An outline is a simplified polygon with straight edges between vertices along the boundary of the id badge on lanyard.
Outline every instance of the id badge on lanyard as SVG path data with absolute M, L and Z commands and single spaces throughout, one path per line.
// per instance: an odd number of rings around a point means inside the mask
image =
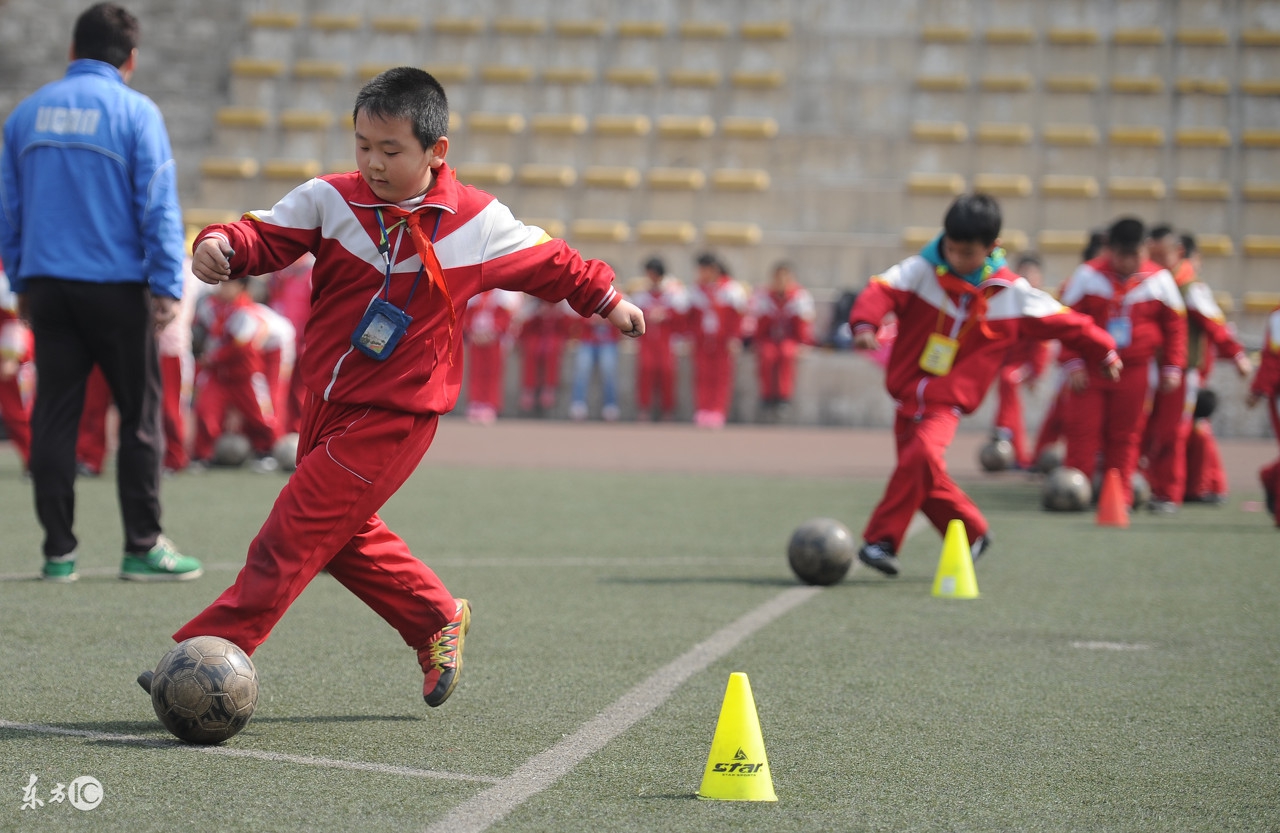
M 379 249 L 383 256 L 386 267 L 383 289 L 371 302 L 351 337 L 353 347 L 374 360 L 383 361 L 391 355 L 413 320 L 412 316 L 389 301 L 389 294 L 391 279 L 391 261 L 389 240 L 380 210 L 375 210 L 381 234 Z M 425 263 L 420 266 L 406 302 L 407 307 L 425 270 Z M 439 227 L 440 215 L 437 215 L 436 231 Z
M 1112 337 L 1118 349 L 1123 349 L 1130 346 L 1132 339 L 1132 319 L 1127 315 L 1119 315 L 1109 319 L 1107 323 L 1107 331 Z
M 945 376 L 949 374 L 954 364 L 958 352 L 959 344 L 958 336 L 968 304 L 966 297 L 961 303 L 950 335 L 937 332 L 931 333 L 919 358 L 919 367 L 926 372 L 936 376 Z

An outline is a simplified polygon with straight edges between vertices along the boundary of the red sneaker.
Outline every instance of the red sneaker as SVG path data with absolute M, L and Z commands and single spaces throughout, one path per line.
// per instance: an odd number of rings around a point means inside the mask
M 456 686 L 461 672 L 464 638 L 470 627 L 471 607 L 467 599 L 455 599 L 456 610 L 455 616 L 427 646 L 418 650 L 418 658 L 424 673 L 423 697 L 428 706 L 438 707 L 446 701 Z

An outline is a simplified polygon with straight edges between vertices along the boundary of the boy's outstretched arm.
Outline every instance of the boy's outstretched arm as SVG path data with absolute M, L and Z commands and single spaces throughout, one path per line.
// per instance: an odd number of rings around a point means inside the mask
M 623 335 L 633 338 L 643 335 L 645 331 L 645 323 L 643 313 L 637 306 L 626 299 L 622 299 L 607 316 L 607 320 L 617 328 Z

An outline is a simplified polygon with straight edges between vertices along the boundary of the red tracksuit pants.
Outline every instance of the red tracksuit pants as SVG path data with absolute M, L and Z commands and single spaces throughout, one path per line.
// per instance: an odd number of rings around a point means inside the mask
M 1273 502 L 1280 501 L 1280 457 L 1259 471 L 1259 476 L 1265 491 L 1269 494 Z M 1269 398 L 1268 403 L 1274 436 L 1280 442 L 1280 396 Z M 1274 513 L 1275 525 L 1280 529 L 1280 505 L 1277 505 Z
M 656 395 L 663 416 L 672 415 L 675 411 L 676 361 L 669 340 L 657 341 L 648 344 L 641 338 L 639 346 L 637 360 L 637 378 L 636 401 L 638 410 L 646 414 L 650 413 Z
M 191 359 L 180 356 L 160 355 L 162 382 L 162 419 L 166 442 L 163 466 L 172 471 L 184 470 L 190 462 L 186 448 L 186 404 L 189 399 L 192 370 Z
M 292 603 L 323 568 L 391 625 L 411 648 L 425 647 L 456 612 L 453 597 L 433 571 L 412 555 L 406 543 L 389 529 L 376 513 L 416 469 L 435 435 L 439 416 L 389 411 L 363 406 L 328 403 L 310 395 L 304 411 L 298 467 L 286 482 L 262 528 L 249 547 L 245 565 L 234 583 L 215 602 L 172 635 L 176 642 L 198 635 L 213 635 L 230 640 L 252 655 Z
M 539 335 L 522 339 L 520 343 L 521 355 L 521 383 L 522 409 L 532 410 L 536 401 L 545 411 L 555 407 L 559 387 L 564 338 Z
M 100 473 L 103 468 L 107 444 L 106 429 L 106 417 L 112 402 L 110 389 L 103 372 L 99 367 L 95 366 L 88 377 L 86 384 L 84 404 L 78 431 L 76 454 L 77 461 L 96 473 Z
M 723 344 L 703 344 L 698 346 L 694 354 L 694 400 L 695 410 L 727 415 L 731 404 L 734 369 L 734 357 L 727 343 Z
M 3 419 L 11 440 L 22 460 L 24 469 L 29 465 L 31 435 L 30 431 L 29 412 L 22 398 L 19 378 L 16 374 L 12 379 L 0 381 L 0 419 Z
M 1132 506 L 1132 476 L 1137 466 L 1141 441 L 1147 417 L 1146 398 L 1149 385 L 1149 369 L 1145 363 L 1135 366 L 1126 365 L 1118 382 L 1110 382 L 1094 374 L 1090 375 L 1088 387 L 1082 391 L 1071 391 L 1064 403 L 1064 428 L 1067 445 L 1065 464 L 1091 476 L 1099 466 L 1099 453 L 1103 473 L 1113 468 L 1119 469 L 1125 506 Z
M 201 373 L 195 405 L 196 431 L 193 453 L 196 459 L 208 461 L 212 458 L 215 441 L 222 434 L 227 411 L 233 407 L 241 416 L 242 431 L 249 440 L 255 455 L 271 454 L 277 437 L 270 391 L 263 374 L 254 372 L 251 376 L 224 380 L 211 373 Z
M 915 512 L 921 510 L 940 533 L 944 535 L 950 520 L 962 520 L 971 543 L 988 530 L 987 522 L 977 507 L 949 476 L 945 463 L 945 452 L 954 436 L 960 420 L 960 415 L 951 409 L 925 412 L 920 417 L 897 415 L 894 428 L 897 451 L 897 465 L 890 477 L 883 497 L 872 513 L 862 536 L 869 543 L 888 542 L 896 552 L 900 548 Z
M 999 371 L 997 388 L 998 402 L 994 423 L 996 428 L 1007 432 L 1014 451 L 1016 464 L 1022 468 L 1027 468 L 1031 462 L 1026 453 L 1026 444 L 1023 411 L 1019 390 L 1022 383 L 1022 366 L 1005 366 Z
M 796 341 L 775 341 L 756 339 L 756 353 L 760 400 L 767 402 L 788 402 L 793 398 L 797 347 Z
M 1032 461 L 1038 460 L 1043 451 L 1063 438 L 1064 434 L 1063 421 L 1064 403 L 1069 394 L 1069 385 L 1062 381 L 1044 417 L 1037 435 L 1035 447 L 1032 453 Z
M 1208 418 L 1194 421 L 1186 443 L 1185 490 L 1184 498 L 1202 498 L 1208 495 L 1226 495 L 1229 489 L 1226 473 L 1210 423 Z
M 468 359 L 468 381 L 469 387 L 468 400 L 469 406 L 487 406 L 500 413 L 503 404 L 504 352 L 501 342 L 493 341 L 485 344 L 471 344 Z
M 1157 390 L 1152 397 L 1152 409 L 1144 432 L 1143 455 L 1147 458 L 1146 475 L 1151 487 L 1153 499 L 1181 503 L 1187 490 L 1187 447 L 1191 430 L 1195 399 L 1199 388 L 1197 372 L 1189 371 L 1175 389 L 1168 392 Z

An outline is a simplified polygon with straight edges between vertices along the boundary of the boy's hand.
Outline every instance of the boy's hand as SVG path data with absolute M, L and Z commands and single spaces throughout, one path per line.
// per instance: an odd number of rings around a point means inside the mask
M 1241 378 L 1247 378 L 1252 372 L 1252 363 L 1246 354 L 1242 353 L 1234 357 L 1234 363 L 1238 373 Z
M 1072 391 L 1077 392 L 1082 392 L 1088 388 L 1088 374 L 1086 370 L 1082 368 L 1074 368 L 1068 372 L 1068 383 Z M 1118 379 L 1119 375 L 1118 370 L 1114 378 Z M 1104 366 L 1104 373 L 1107 371 Z
M 624 298 L 607 316 L 607 320 L 617 328 L 624 335 L 635 338 L 645 334 L 645 323 L 643 313 L 639 308 Z
M 1123 364 L 1119 358 L 1116 358 L 1115 361 L 1104 365 L 1103 370 L 1104 375 L 1112 382 L 1119 381 L 1123 368 Z
M 219 237 L 206 237 L 196 247 L 193 253 L 192 270 L 196 277 L 203 282 L 213 285 L 229 280 L 231 276 L 230 258 L 234 255 L 234 251 L 229 244 Z
M 867 328 L 854 331 L 852 344 L 855 349 L 870 350 L 875 350 L 881 346 L 876 336 L 876 331 L 872 328 Z
M 1246 406 L 1251 409 L 1257 406 L 1262 399 L 1261 395 L 1255 392 L 1251 391 L 1247 394 L 1246 402 Z
M 164 329 L 176 316 L 179 308 L 179 300 L 159 295 L 152 297 L 152 313 L 153 323 L 157 331 Z

